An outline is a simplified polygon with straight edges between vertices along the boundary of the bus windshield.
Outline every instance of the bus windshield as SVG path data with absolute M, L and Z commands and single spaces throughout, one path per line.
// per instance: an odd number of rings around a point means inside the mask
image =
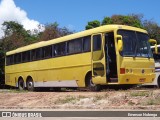
M 150 45 L 148 41 L 149 41 L 149 38 L 147 34 L 134 31 L 124 30 L 118 30 L 118 34 L 121 35 L 122 35 L 123 41 L 123 51 L 121 53 L 122 56 L 127 57 L 146 57 L 150 58 L 153 57 L 151 50 Z

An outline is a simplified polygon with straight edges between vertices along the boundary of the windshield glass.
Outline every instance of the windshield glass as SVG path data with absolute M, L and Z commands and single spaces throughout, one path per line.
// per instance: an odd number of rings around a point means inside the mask
M 122 56 L 127 56 L 125 57 L 129 56 L 128 57 L 130 56 L 137 57 L 153 57 L 151 50 L 150 45 L 148 41 L 149 41 L 149 38 L 147 34 L 142 33 L 134 31 L 122 30 L 118 30 L 118 34 L 121 35 L 122 35 L 123 43 L 123 51 L 121 53 Z

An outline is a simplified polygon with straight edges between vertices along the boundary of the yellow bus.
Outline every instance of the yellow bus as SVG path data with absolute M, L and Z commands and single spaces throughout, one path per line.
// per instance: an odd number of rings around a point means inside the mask
M 157 86 L 155 87 L 160 88 L 160 53 L 158 53 L 156 54 L 154 50 L 155 50 L 155 46 L 151 46 L 151 49 L 153 53 L 153 57 L 155 61 L 155 72 L 156 76 L 153 82 L 151 83 L 147 83 L 142 85 L 149 86 Z M 158 51 L 160 51 L 160 45 L 157 45 Z
M 93 91 L 99 90 L 102 85 L 127 85 L 149 83 L 153 81 L 155 77 L 155 72 L 154 61 L 152 53 L 150 47 L 149 41 L 154 42 L 156 40 L 150 40 L 146 31 L 145 30 L 129 26 L 121 25 L 107 25 L 96 28 L 69 35 L 48 41 L 44 41 L 26 46 L 17 49 L 6 53 L 5 80 L 5 84 L 8 85 L 17 87 L 21 90 L 26 88 L 29 90 L 33 90 L 38 87 L 51 87 L 55 88 L 68 87 L 86 87 Z

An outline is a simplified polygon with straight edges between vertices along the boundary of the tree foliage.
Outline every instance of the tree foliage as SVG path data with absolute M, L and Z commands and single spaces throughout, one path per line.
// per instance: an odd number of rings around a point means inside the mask
M 10 22 L 5 22 L 1 25 L 3 25 L 4 37 L 2 39 L 1 43 L 3 47 L 4 52 L 15 49 L 19 47 L 33 43 L 35 40 L 36 42 L 37 37 L 35 37 L 35 35 L 30 34 L 30 31 L 25 30 L 22 25 L 18 23 L 13 21 L 8 21 Z
M 145 29 L 147 30 L 150 37 L 150 38 L 158 40 L 157 41 L 159 45 L 160 43 L 160 26 L 158 26 L 158 24 L 156 22 L 145 20 L 143 24 Z
M 89 29 L 95 28 L 100 26 L 101 25 L 99 21 L 98 20 L 95 20 L 93 21 L 88 22 L 87 26 L 86 24 L 86 30 Z
M 44 41 L 49 40 L 60 37 L 73 33 L 74 32 L 72 32 L 68 29 L 66 27 L 60 28 L 57 22 L 53 22 L 55 23 L 48 24 L 45 26 L 45 30 L 41 33 L 39 37 L 39 41 Z
M 104 17 L 104 20 L 103 18 L 102 22 L 96 20 L 96 22 L 94 21 L 88 22 L 87 26 L 86 24 L 86 29 L 90 29 L 103 25 L 116 24 L 127 25 L 140 28 L 147 30 L 150 38 L 155 39 L 160 43 L 160 26 L 155 22 L 151 20 L 143 20 L 143 15 L 141 14 L 131 14 L 129 15 L 114 15 L 110 17 Z M 98 23 L 97 25 L 96 23 L 97 23 Z M 95 23 L 96 25 L 95 27 Z
M 132 14 L 130 15 L 126 15 L 128 16 L 122 15 L 114 15 L 110 17 L 104 17 L 104 20 L 103 18 L 102 22 L 96 20 L 94 21 L 88 22 L 87 26 L 86 24 L 86 29 L 90 29 L 95 28 L 95 24 L 97 28 L 98 27 L 102 25 L 116 24 L 127 25 L 140 28 L 143 28 L 143 25 L 141 21 L 142 17 L 142 15 L 138 15 Z

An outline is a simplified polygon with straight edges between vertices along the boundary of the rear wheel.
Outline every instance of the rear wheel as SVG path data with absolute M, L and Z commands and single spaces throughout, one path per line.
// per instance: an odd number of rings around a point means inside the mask
M 87 88 L 91 91 L 100 91 L 101 89 L 101 85 L 94 84 L 92 81 L 92 77 L 93 76 L 89 75 L 87 77 Z
M 160 77 L 159 75 L 157 82 L 157 87 L 160 88 Z
M 18 87 L 20 91 L 24 90 L 25 88 L 24 82 L 22 78 L 20 78 L 18 82 Z
M 34 83 L 32 79 L 33 78 L 29 78 L 27 81 L 27 90 L 30 91 L 34 91 Z

